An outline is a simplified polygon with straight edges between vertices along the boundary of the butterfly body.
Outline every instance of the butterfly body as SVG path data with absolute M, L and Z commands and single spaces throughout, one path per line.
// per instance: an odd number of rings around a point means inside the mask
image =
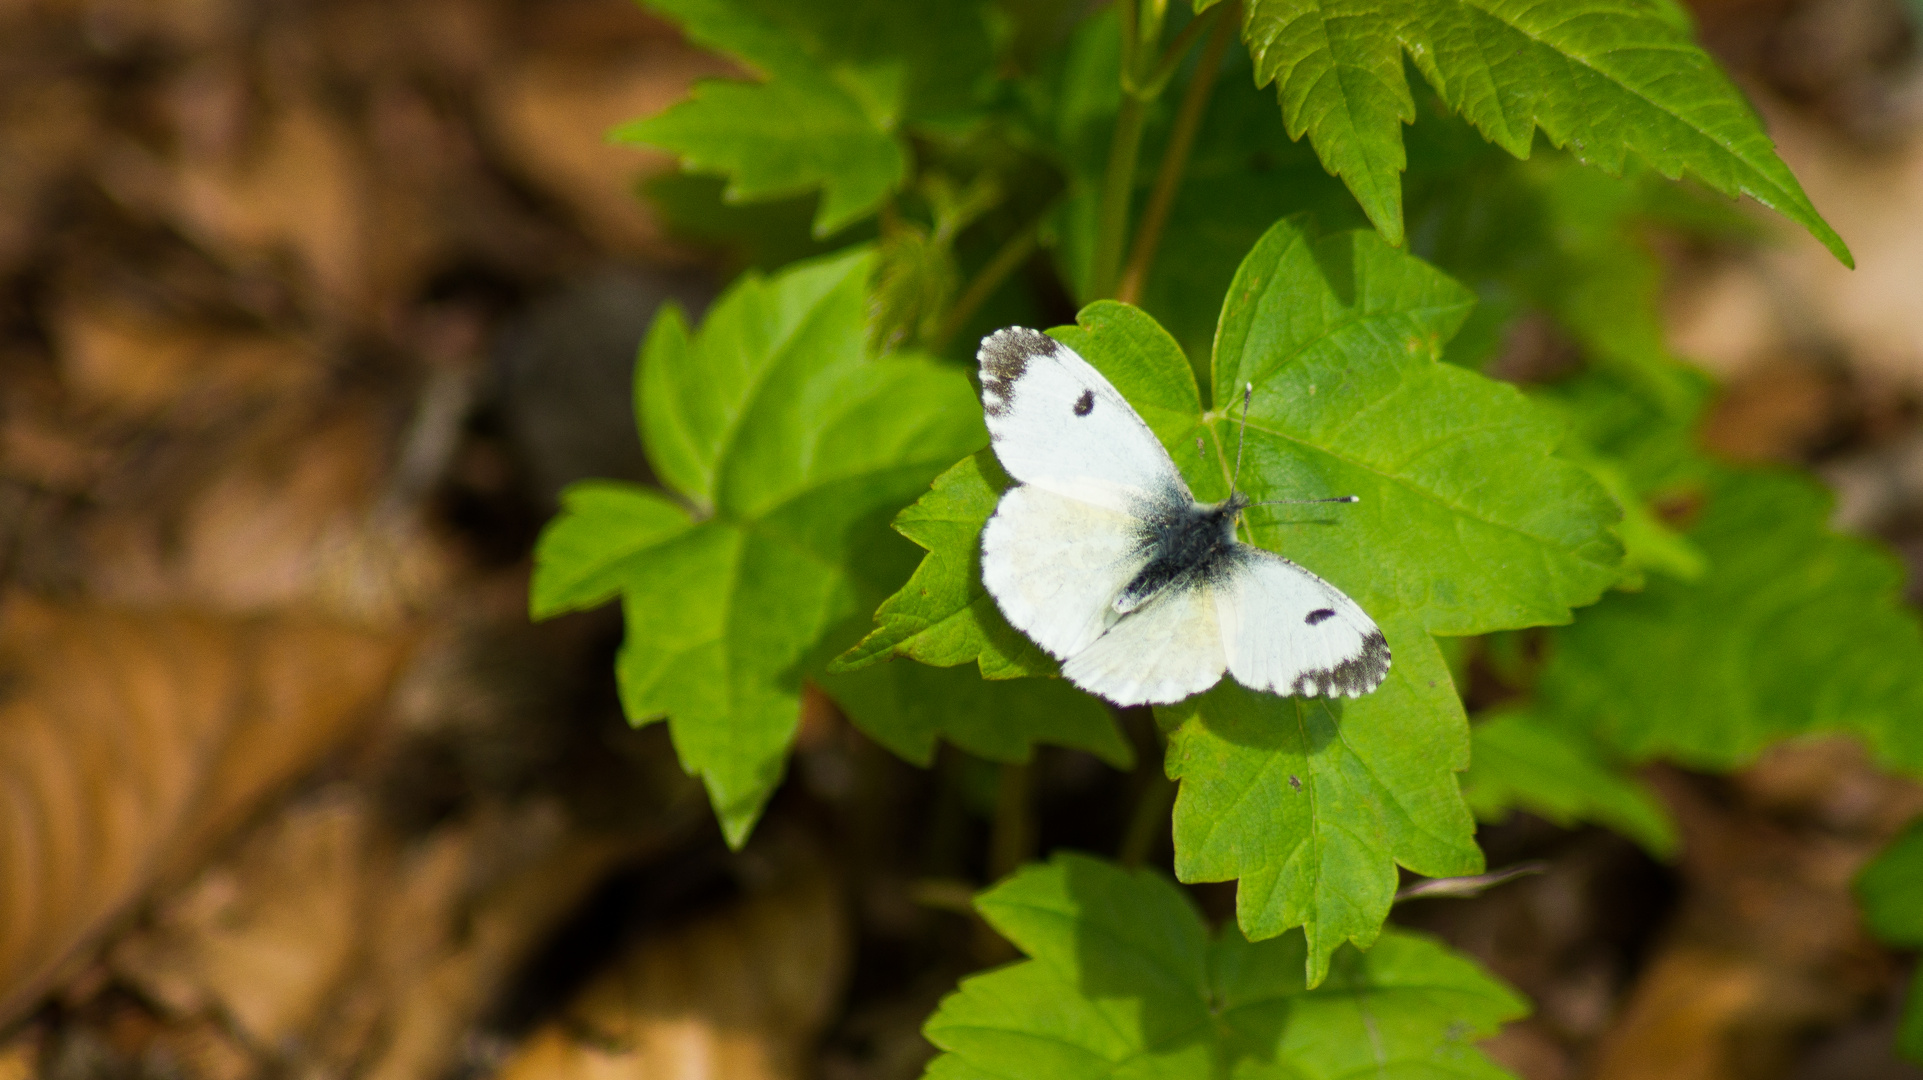
M 1007 619 L 1059 660 L 1068 679 L 1119 704 L 1170 703 L 1209 688 L 1227 671 L 1247 686 L 1279 693 L 1358 695 L 1378 686 L 1389 666 L 1389 650 L 1378 628 L 1352 600 L 1308 570 L 1236 538 L 1236 524 L 1250 499 L 1238 491 L 1220 503 L 1199 503 L 1152 432 L 1117 390 L 1073 350 L 1033 330 L 1011 327 L 985 338 L 980 353 L 983 404 L 996 454 L 1015 483 L 1006 491 L 982 533 L 982 580 Z
M 1240 561 L 1235 531 L 1241 510 L 1248 505 L 1247 497 L 1238 493 L 1220 504 L 1190 503 L 1145 507 L 1137 539 L 1146 563 L 1117 596 L 1112 605 L 1120 615 L 1135 611 L 1170 586 L 1183 586 L 1192 582 L 1211 583 L 1226 581 Z

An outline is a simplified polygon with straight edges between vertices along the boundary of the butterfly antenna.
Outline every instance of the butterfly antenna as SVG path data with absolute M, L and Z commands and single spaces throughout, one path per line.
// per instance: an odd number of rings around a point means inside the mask
M 1238 442 L 1236 463 L 1231 485 L 1231 496 L 1238 489 L 1240 468 L 1242 463 L 1244 442 L 1245 442 L 1247 416 L 1252 395 L 1252 382 L 1245 382 L 1244 406 L 1242 412 L 1241 423 L 1238 435 Z
M 1345 495 L 1347 496 L 1300 500 L 1273 500 L 1249 504 L 1251 508 L 1259 506 L 1276 505 L 1295 505 L 1337 503 L 1355 503 L 1360 501 L 1359 496 L 1355 495 Z

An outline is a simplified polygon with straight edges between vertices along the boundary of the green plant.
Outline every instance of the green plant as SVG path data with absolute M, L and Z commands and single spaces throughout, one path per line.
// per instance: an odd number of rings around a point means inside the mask
M 1362 495 L 1338 516 L 1266 509 L 1251 521 L 1254 537 L 1335 581 L 1384 627 L 1397 659 L 1383 688 L 1348 702 L 1275 698 L 1230 684 L 1160 708 L 1178 879 L 1237 882 L 1237 924 L 1211 937 L 1167 880 L 1076 855 L 1025 868 L 978 899 L 979 912 L 1032 959 L 965 982 L 928 1023 L 939 1078 L 1010 1075 L 999 1062 L 1046 1052 L 1050 1075 L 1261 1075 L 1340 1075 L 1363 1049 L 1293 1035 L 1311 1014 L 1347 1031 L 1345 988 L 1368 987 L 1385 1054 L 1449 1075 L 1500 1075 L 1464 1041 L 1520 1011 L 1513 995 L 1440 946 L 1384 928 L 1401 868 L 1438 877 L 1480 872 L 1474 822 L 1522 806 L 1559 821 L 1595 820 L 1667 855 L 1675 830 L 1625 769 L 1652 756 L 1727 770 L 1779 738 L 1824 730 L 1860 734 L 1889 767 L 1923 772 L 1923 642 L 1889 555 L 1824 530 L 1825 500 L 1806 478 L 1719 464 L 1693 448 L 1707 380 L 1664 352 L 1643 223 L 1722 233 L 1746 226 L 1710 193 L 1753 195 L 1849 258 L 1671 0 L 1563 0 L 1549 5 L 1416 0 L 1400 5 L 1124 0 L 1089 14 L 1070 4 L 649 0 L 691 37 L 752 69 L 616 134 L 675 152 L 687 170 L 727 181 L 661 180 L 650 189 L 672 221 L 774 272 L 746 272 L 693 331 L 669 308 L 641 348 L 637 418 L 663 491 L 595 482 L 575 487 L 536 550 L 535 616 L 625 599 L 629 631 L 616 671 L 633 722 L 667 719 L 684 767 L 703 778 L 729 843 L 742 844 L 782 775 L 806 683 L 820 687 L 864 733 L 914 763 L 928 764 L 938 738 L 989 761 L 1022 763 L 1038 741 L 1086 749 L 1121 767 L 1133 754 L 1105 707 L 1056 679 L 1056 664 L 1003 621 L 978 580 L 977 537 L 1003 486 L 969 380 L 974 341 L 995 326 L 1047 322 L 1055 289 L 1081 307 L 1073 324 L 1050 331 L 1104 372 L 1148 421 L 1202 499 L 1225 496 L 1239 386 L 1253 384 L 1244 481 L 1254 496 Z M 1533 310 L 1553 318 L 1584 352 L 1584 371 L 1525 391 L 1479 373 L 1514 318 Z M 1499 661 L 1518 700 L 1472 728 L 1449 661 L 1469 648 Z M 1703 506 L 1685 528 L 1656 511 L 1681 497 Z M 1167 788 L 1148 784 L 1142 821 L 1169 811 Z M 1549 627 L 1541 657 L 1512 645 L 1530 627 Z

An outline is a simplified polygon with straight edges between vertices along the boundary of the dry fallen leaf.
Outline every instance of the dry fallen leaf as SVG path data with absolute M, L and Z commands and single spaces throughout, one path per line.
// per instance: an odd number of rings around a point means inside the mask
M 585 49 L 579 44 L 537 52 L 490 87 L 489 115 L 513 164 L 572 208 L 589 234 L 611 249 L 657 257 L 674 254 L 660 225 L 634 191 L 641 176 L 669 170 L 673 159 L 657 151 L 608 142 L 607 132 L 621 123 L 659 112 L 681 99 L 696 79 L 740 73 L 715 56 L 694 49 L 658 23 L 636 12 L 619 27 L 597 27 Z
M 636 842 L 567 832 L 551 806 L 533 813 L 476 822 L 468 838 L 473 853 L 459 864 L 461 889 L 451 895 L 456 902 L 421 918 L 422 902 L 390 904 L 377 927 L 371 953 L 376 963 L 371 982 L 387 1005 L 379 1021 L 378 1052 L 358 1071 L 363 1080 L 436 1080 L 447 1075 L 463 1050 L 463 1039 L 528 954 L 576 905 L 616 860 L 634 853 Z M 501 849 L 524 849 L 504 861 Z M 425 866 L 415 880 L 432 880 Z
M 207 844 L 230 827 L 258 795 L 285 782 L 348 733 L 383 691 L 402 647 L 402 639 L 320 623 L 285 620 L 222 621 L 196 615 L 59 608 L 13 596 L 0 607 L 0 665 L 8 674 L 8 695 L 0 704 L 0 1025 L 19 1015 L 156 880 L 194 865 Z
M 7 148 L 0 156 L 0 206 L 8 209 L 0 215 L 0 272 L 11 274 L 49 222 L 43 210 L 55 195 L 58 182 L 81 164 L 95 134 L 95 95 L 93 89 L 80 81 L 47 71 L 16 70 L 0 90 L 0 144 Z
M 1852 879 L 1921 805 L 1915 784 L 1876 773 L 1862 752 L 1838 741 L 1781 745 L 1732 786 L 1750 805 L 1732 806 L 1701 783 L 1665 769 L 1652 773 L 1685 835 L 1681 869 L 1688 887 L 1678 917 L 1631 989 L 1618 1022 L 1602 1041 L 1593 1075 L 1599 1080 L 1747 1080 L 1775 1075 L 1807 1033 L 1840 1023 L 1892 986 L 1897 975 L 1889 956 L 1866 937 L 1851 889 Z M 1822 825 L 1814 830 L 1787 824 L 1812 817 Z
M 0 1046 L 0 1080 L 32 1080 L 38 1073 L 37 1063 L 40 1053 L 39 1031 L 30 1028 L 13 1036 Z
M 342 315 L 367 306 L 367 284 L 360 275 L 375 237 L 364 212 L 372 184 L 368 165 L 349 129 L 329 111 L 293 92 L 276 108 L 248 116 L 253 100 L 244 70 L 219 69 L 182 81 L 176 108 L 182 115 L 182 154 L 176 159 L 157 159 L 131 146 L 121 147 L 110 161 L 109 185 L 123 198 L 163 215 L 210 252 L 241 268 L 287 267 L 292 278 L 313 290 L 321 309 Z
M 84 539 L 92 594 L 117 603 L 137 605 L 188 605 L 239 614 L 302 609 L 371 624 L 392 624 L 436 596 L 455 569 L 449 549 L 424 527 L 410 502 L 393 498 L 389 422 L 365 402 L 346 402 L 317 418 L 271 426 L 234 448 L 183 496 L 152 508 L 136 505 L 123 512 L 99 516 Z
M 1838 379 L 1806 365 L 1763 363 L 1737 377 L 1724 391 L 1705 418 L 1700 436 L 1703 445 L 1720 456 L 1740 462 L 1794 462 L 1802 460 L 1810 449 L 1835 430 L 1842 411 L 1844 388 Z
M 342 783 L 298 801 L 253 829 L 235 849 L 162 902 L 147 923 L 120 940 L 111 951 L 112 974 L 162 1011 L 157 1038 L 178 1057 L 193 1049 L 197 1060 L 186 1062 L 190 1080 L 235 1080 L 237 1057 L 298 1074 L 353 1076 L 369 1080 L 439 1080 L 458 1064 L 468 1032 L 520 964 L 616 860 L 636 852 L 636 838 L 588 836 L 572 830 L 555 804 L 534 801 L 511 808 L 494 806 L 406 841 L 386 826 L 365 786 Z
M 562 1019 L 539 1029 L 501 1071 L 500 1080 L 795 1080 L 808 1074 L 814 1041 L 839 1000 L 848 964 L 849 943 L 838 888 L 826 870 L 814 866 L 800 870 L 787 882 L 679 930 L 646 939 L 583 991 Z
M 1618 1027 L 1605 1042 L 1593 1075 L 1599 1080 L 1739 1080 L 1746 1075 L 1730 1058 L 1745 1020 L 1767 1003 L 1772 982 L 1766 969 L 1751 958 L 1735 953 L 1689 947 L 1667 950 L 1644 974 Z
M 309 396 L 322 387 L 328 373 L 316 350 L 306 342 L 264 333 L 237 331 L 144 311 L 130 304 L 91 299 L 68 305 L 55 316 L 53 329 L 64 382 L 78 405 L 102 407 L 125 414 L 160 419 L 203 419 L 249 406 Z
M 369 815 L 363 803 L 338 793 L 294 806 L 251 834 L 237 855 L 208 870 L 162 908 L 151 927 L 118 942 L 111 958 L 116 971 L 176 1016 L 219 1015 L 257 1047 L 276 1049 L 305 1033 L 355 957 L 363 897 Z

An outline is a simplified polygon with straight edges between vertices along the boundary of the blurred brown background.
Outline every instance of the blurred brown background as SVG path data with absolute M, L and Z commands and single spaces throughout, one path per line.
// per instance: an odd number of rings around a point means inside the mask
M 922 774 L 864 743 L 827 706 L 809 711 L 793 776 L 747 852 L 729 855 L 660 729 L 627 730 L 607 676 L 620 618 L 611 611 L 535 627 L 525 620 L 526 552 L 560 485 L 584 475 L 646 477 L 627 409 L 632 350 L 659 301 L 698 306 L 732 271 L 721 256 L 672 238 L 633 190 L 666 160 L 603 141 L 610 125 L 666 106 L 695 78 L 729 70 L 623 0 L 0 0 L 0 1078 L 238 1080 L 255 1077 L 907 1080 L 930 1054 L 915 1029 L 958 976 L 1007 955 L 928 884 L 976 873 L 992 779 L 959 759 Z M 1923 788 L 1878 775 L 1848 743 L 1786 747 L 1732 779 L 1653 770 L 1689 845 L 1678 866 L 1655 865 L 1621 839 L 1521 818 L 1484 834 L 1493 864 L 1542 857 L 1550 869 L 1471 901 L 1425 899 L 1398 912 L 1476 954 L 1538 1003 L 1490 1049 L 1525 1078 L 1923 1078 L 1887 1049 L 1911 964 L 1865 937 L 1847 889 L 1853 872 L 1923 806 Z M 1728 382 L 1706 438 L 1729 456 L 1813 464 L 1839 488 L 1841 524 L 1882 534 L 1923 567 L 1923 75 L 1915 11 L 1894 0 L 1705 0 L 1701 31 L 1763 107 L 1788 161 L 1860 260 L 1852 274 L 1791 229 L 1750 247 L 1655 242 L 1672 265 L 1672 343 Z M 1075 817 L 1131 783 L 1082 755 L 1049 751 L 1034 766 L 1047 843 L 1110 845 L 1114 824 Z

